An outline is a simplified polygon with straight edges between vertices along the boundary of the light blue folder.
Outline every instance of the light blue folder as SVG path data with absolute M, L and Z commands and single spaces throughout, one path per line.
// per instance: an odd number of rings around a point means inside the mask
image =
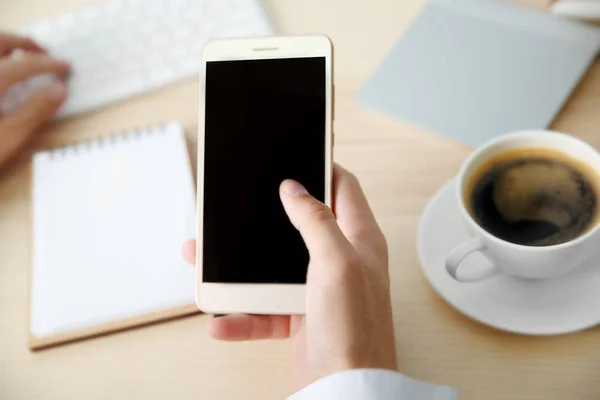
M 468 145 L 478 145 L 496 136 L 519 129 L 544 128 L 549 125 L 600 50 L 600 30 L 593 27 L 497 0 L 431 0 L 360 92 L 358 98 L 359 103 L 443 134 Z

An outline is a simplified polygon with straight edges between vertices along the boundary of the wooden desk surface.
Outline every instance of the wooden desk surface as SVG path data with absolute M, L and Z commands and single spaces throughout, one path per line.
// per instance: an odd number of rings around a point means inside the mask
M 337 102 L 335 159 L 356 173 L 362 182 L 390 244 L 393 299 L 401 371 L 416 378 L 459 387 L 461 399 L 600 399 L 600 328 L 561 337 L 534 338 L 503 333 L 481 325 L 459 314 L 434 293 L 420 271 L 415 246 L 415 235 L 419 216 L 429 197 L 456 172 L 469 150 L 440 136 L 420 130 L 411 125 L 358 107 L 353 100 L 355 93 L 423 5 L 425 0 L 384 0 L 360 1 L 338 0 L 266 0 L 266 6 L 278 30 L 284 34 L 326 32 L 335 42 Z M 30 242 L 29 162 L 25 158 L 0 184 L 0 399 L 281 399 L 292 392 L 287 341 L 231 344 L 212 341 L 204 331 L 209 316 L 198 316 L 64 346 L 33 354 L 27 350 L 27 295 Z M 197 81 L 193 79 L 51 127 L 44 134 L 40 147 L 94 135 L 176 118 L 194 127 L 197 113 Z M 553 126 L 577 135 L 600 147 L 600 62 L 596 62 Z M 0 28 L 8 28 L 74 7 L 87 0 L 3 0 L 0 9 Z M 531 6 L 545 7 L 547 0 L 530 0 Z

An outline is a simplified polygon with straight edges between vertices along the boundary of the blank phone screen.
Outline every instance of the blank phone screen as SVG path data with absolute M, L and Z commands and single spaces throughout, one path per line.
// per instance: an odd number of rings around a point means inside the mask
M 299 181 L 316 198 L 323 201 L 325 192 L 326 122 L 326 68 L 325 57 L 222 61 L 207 62 L 205 92 L 204 203 L 203 211 L 203 282 L 296 284 L 305 283 L 309 256 L 303 240 L 286 215 L 279 196 L 279 188 L 282 181 L 289 178 Z

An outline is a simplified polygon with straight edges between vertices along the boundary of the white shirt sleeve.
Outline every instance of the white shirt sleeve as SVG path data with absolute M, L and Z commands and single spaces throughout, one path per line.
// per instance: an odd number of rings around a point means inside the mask
M 321 379 L 315 382 L 288 398 L 288 400 L 410 400 L 418 399 L 423 400 L 458 400 L 457 391 L 451 387 L 436 385 L 418 381 L 391 370 L 373 369 L 359 369 L 337 373 Z

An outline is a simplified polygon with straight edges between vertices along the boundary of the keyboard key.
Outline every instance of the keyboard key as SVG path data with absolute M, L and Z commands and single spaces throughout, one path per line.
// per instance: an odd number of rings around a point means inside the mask
M 182 76 L 191 76 L 198 73 L 200 65 L 200 57 L 187 57 L 177 66 Z
M 96 51 L 101 52 L 105 51 L 105 48 L 113 44 L 109 37 L 106 35 L 99 35 L 90 40 L 90 46 L 92 46 L 96 47 Z M 97 58 L 102 58 L 101 55 Z
M 133 74 L 137 71 L 140 71 L 140 67 L 139 61 L 129 60 L 122 62 L 116 66 L 116 71 L 118 75 L 125 76 L 129 76 Z
M 145 36 L 149 35 L 155 31 L 155 23 L 154 21 L 144 20 L 145 21 L 140 21 L 139 25 L 137 26 L 138 30 L 139 33 Z
M 150 72 L 146 80 L 149 85 L 153 87 L 159 87 L 163 86 L 167 83 L 173 82 L 173 81 L 176 76 L 176 69 L 172 67 L 168 66 L 162 66 L 162 67 Z
M 187 56 L 188 52 L 188 49 L 182 45 L 178 44 L 170 49 L 170 56 L 168 56 L 168 57 L 177 62 Z
M 144 69 L 148 71 L 151 71 L 156 68 L 160 68 L 163 63 L 165 60 L 164 55 L 160 53 L 150 53 L 144 57 L 142 61 L 144 65 Z
M 137 59 L 145 54 L 149 50 L 149 46 L 145 46 L 144 42 L 140 40 L 134 40 L 125 45 L 123 54 L 127 56 L 126 59 Z
M 186 24 L 181 26 L 180 26 L 175 30 L 174 37 L 178 40 L 186 40 L 186 41 L 190 39 L 194 31 L 194 30 L 190 24 Z

